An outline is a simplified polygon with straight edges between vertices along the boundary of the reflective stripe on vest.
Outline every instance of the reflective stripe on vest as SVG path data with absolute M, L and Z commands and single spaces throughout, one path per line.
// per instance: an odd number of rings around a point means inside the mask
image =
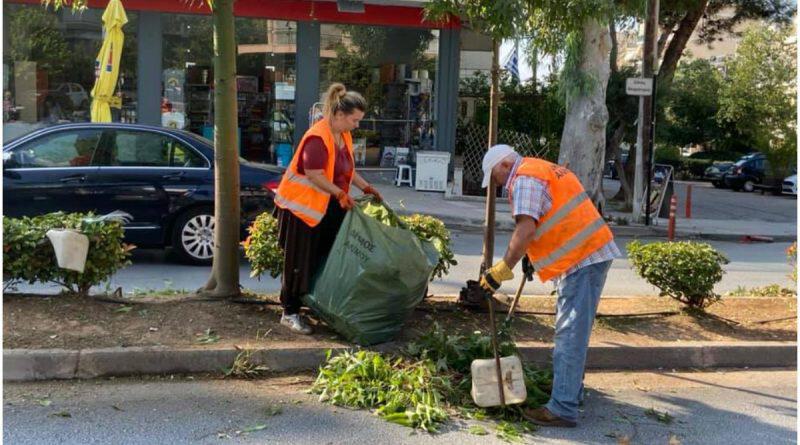
M 297 212 L 305 214 L 314 219 L 320 221 L 324 217 L 324 213 L 319 212 L 315 210 L 297 203 L 298 202 L 291 201 L 277 194 L 274 199 L 275 203 L 281 207 Z
M 316 191 L 320 193 L 327 193 L 322 189 L 315 184 L 307 177 L 296 174 L 291 170 L 286 170 L 286 180 L 291 182 L 305 186 L 311 188 Z
M 547 256 L 532 263 L 536 269 L 541 270 L 551 265 L 583 243 L 596 232 L 605 226 L 605 221 L 600 217 L 595 220 L 576 234 L 560 247 L 556 249 Z
M 538 227 L 532 240 L 537 241 L 556 225 L 566 218 L 572 210 L 576 208 L 585 201 L 589 199 L 585 192 L 582 192 L 574 197 L 560 208 L 547 220 Z

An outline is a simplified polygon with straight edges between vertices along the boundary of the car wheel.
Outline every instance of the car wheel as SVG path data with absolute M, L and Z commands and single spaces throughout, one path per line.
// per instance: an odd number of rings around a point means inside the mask
M 722 184 L 718 181 L 711 181 L 712 185 L 716 188 L 721 188 L 722 186 Z
M 199 265 L 211 265 L 213 258 L 214 234 L 215 221 L 212 209 L 208 208 L 196 208 L 179 215 L 174 226 L 172 237 L 172 246 L 176 253 L 187 263 Z
M 755 188 L 754 186 L 755 184 L 753 181 L 748 179 L 744 183 L 742 187 L 742 189 L 746 192 L 753 192 Z

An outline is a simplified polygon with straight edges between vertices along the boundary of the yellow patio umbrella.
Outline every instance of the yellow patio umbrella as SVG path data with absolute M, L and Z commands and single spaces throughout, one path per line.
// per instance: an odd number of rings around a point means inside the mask
M 124 40 L 122 28 L 128 21 L 124 8 L 120 0 L 110 0 L 102 16 L 104 36 L 103 42 L 95 63 L 96 82 L 91 92 L 93 99 L 91 109 L 91 122 L 111 122 L 110 105 L 120 106 L 119 99 L 113 96 L 119 73 L 119 67 Z

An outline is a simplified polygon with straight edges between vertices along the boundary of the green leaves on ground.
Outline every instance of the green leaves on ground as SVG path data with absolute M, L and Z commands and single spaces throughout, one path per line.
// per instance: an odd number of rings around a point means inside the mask
M 429 361 L 413 362 L 404 358 L 387 358 L 376 352 L 360 351 L 354 352 L 346 351 L 332 358 L 329 353 L 328 357 L 311 389 L 312 393 L 319 394 L 320 401 L 347 407 L 377 409 L 376 413 L 387 421 L 431 432 L 448 417 L 443 408 L 442 389 L 450 385 L 447 379 L 435 376 L 433 364 Z
M 218 342 L 221 337 L 214 331 L 210 327 L 201 334 L 195 334 L 198 336 L 197 343 L 202 344 L 213 344 Z
M 470 434 L 483 436 L 484 435 L 488 435 L 488 432 L 483 426 L 479 425 L 471 425 L 468 431 Z
M 479 420 L 492 418 L 504 421 L 498 428 L 498 437 L 510 441 L 524 432 L 532 430 L 530 425 L 521 423 L 521 407 L 537 407 L 547 401 L 553 378 L 549 371 L 541 371 L 528 366 L 524 368 L 528 397 L 526 404 L 499 408 L 482 409 L 475 406 L 469 393 L 471 386 L 470 366 L 473 359 L 492 357 L 490 336 L 476 332 L 468 336 L 447 335 L 436 324 L 433 329 L 408 346 L 402 356 L 386 356 L 376 352 L 364 351 L 346 351 L 332 357 L 330 352 L 311 389 L 311 393 L 318 394 L 321 401 L 344 407 L 376 410 L 376 414 L 388 421 L 411 427 L 433 432 L 452 415 L 458 412 L 461 417 Z M 516 354 L 516 347 L 504 332 L 500 346 L 501 355 Z M 469 433 L 478 434 L 479 428 L 473 428 Z
M 651 408 L 645 411 L 646 416 L 665 424 L 671 424 L 674 419 L 669 413 L 665 411 L 663 412 L 659 411 L 654 408 Z

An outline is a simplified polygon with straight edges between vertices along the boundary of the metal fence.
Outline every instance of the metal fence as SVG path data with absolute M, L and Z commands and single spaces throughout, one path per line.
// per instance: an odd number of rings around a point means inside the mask
M 488 127 L 474 124 L 467 124 L 458 126 L 456 134 L 456 155 L 463 157 L 463 193 L 467 195 L 481 195 L 486 192 L 481 189 L 482 171 L 482 159 L 487 150 Z M 528 134 L 500 128 L 498 135 L 498 143 L 510 145 L 523 156 L 539 157 L 552 160 L 557 154 L 557 148 L 555 151 L 546 146 L 543 146 L 530 135 Z

